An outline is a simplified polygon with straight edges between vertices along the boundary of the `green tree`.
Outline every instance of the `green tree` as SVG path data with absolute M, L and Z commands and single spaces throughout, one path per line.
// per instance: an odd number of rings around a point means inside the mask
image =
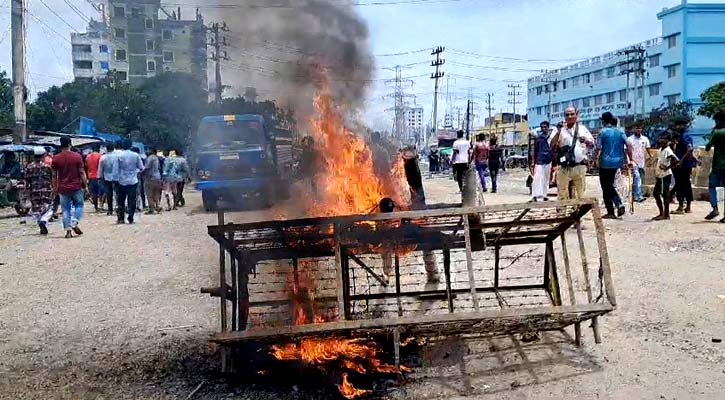
M 725 112 L 725 81 L 712 86 L 703 92 L 700 97 L 703 102 L 703 104 L 698 111 L 698 114 L 712 118 L 717 112 Z
M 139 130 L 133 134 L 133 137 L 156 146 L 168 148 L 183 148 L 189 145 L 191 132 L 196 128 L 202 116 L 208 112 L 208 94 L 203 88 L 200 81 L 190 74 L 180 73 L 164 73 L 147 80 L 137 89 L 141 98 L 143 110 L 140 116 Z
M 5 71 L 0 71 L 0 128 L 13 128 L 15 123 L 14 114 L 14 102 L 13 97 L 12 84 Z

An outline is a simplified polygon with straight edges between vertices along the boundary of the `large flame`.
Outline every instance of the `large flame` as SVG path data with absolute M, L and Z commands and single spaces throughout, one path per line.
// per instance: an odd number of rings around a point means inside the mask
M 375 210 L 380 200 L 386 197 L 392 198 L 398 206 L 405 207 L 409 202 L 409 193 L 404 171 L 402 156 L 392 156 L 390 171 L 376 171 L 373 159 L 373 152 L 364 140 L 347 127 L 340 107 L 335 104 L 327 84 L 322 82 L 314 101 L 314 113 L 308 121 L 309 132 L 314 141 L 315 152 L 320 157 L 313 183 L 316 188 L 313 203 L 307 206 L 309 216 L 324 216 L 347 215 L 369 213 Z

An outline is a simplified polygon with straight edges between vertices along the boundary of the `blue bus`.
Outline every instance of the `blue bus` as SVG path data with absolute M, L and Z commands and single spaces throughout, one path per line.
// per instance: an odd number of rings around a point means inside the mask
M 291 151 L 291 143 L 279 143 L 266 125 L 262 115 L 246 114 L 244 115 L 224 115 L 203 117 L 193 139 L 193 154 L 197 178 L 196 189 L 202 192 L 203 206 L 206 211 L 217 210 L 220 201 L 227 203 L 234 209 L 247 209 L 251 206 L 269 206 L 287 193 L 289 171 L 291 167 L 291 158 L 279 156 L 288 153 L 286 147 Z

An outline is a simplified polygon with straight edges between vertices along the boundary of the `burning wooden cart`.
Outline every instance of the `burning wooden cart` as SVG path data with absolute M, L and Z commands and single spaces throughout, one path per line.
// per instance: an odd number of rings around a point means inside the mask
M 455 334 L 502 334 L 561 329 L 574 324 L 576 343 L 581 341 L 581 323 L 590 319 L 595 341 L 600 342 L 597 317 L 614 310 L 616 303 L 600 210 L 595 200 L 581 200 L 567 203 L 551 202 L 496 205 L 472 208 L 451 208 L 381 214 L 271 221 L 240 224 L 224 224 L 224 215 L 219 213 L 219 225 L 208 227 L 208 232 L 220 245 L 220 287 L 201 290 L 221 298 L 221 331 L 213 340 L 227 347 L 249 341 L 280 341 L 327 335 L 355 336 L 384 331 L 391 332 L 398 342 L 401 335 L 436 336 Z M 441 283 L 427 284 L 423 264 L 424 253 L 435 256 L 441 271 Z M 393 261 L 389 279 L 384 272 L 382 258 Z M 583 232 L 584 223 L 592 223 L 592 227 Z

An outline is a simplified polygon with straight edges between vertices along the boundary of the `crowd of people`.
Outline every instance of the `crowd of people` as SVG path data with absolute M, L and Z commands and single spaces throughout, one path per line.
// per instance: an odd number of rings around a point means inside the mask
M 36 148 L 33 161 L 25 167 L 24 177 L 30 193 L 31 211 L 37 221 L 41 234 L 48 234 L 48 223 L 57 215 L 59 206 L 62 211 L 62 223 L 66 238 L 83 234 L 80 225 L 83 215 L 85 202 L 88 198 L 97 213 L 105 212 L 110 216 L 115 215 L 117 224 L 135 223 L 136 212 L 144 210 L 148 215 L 162 212 L 164 201 L 167 212 L 185 205 L 183 193 L 185 183 L 191 179 L 191 170 L 181 150 L 165 152 L 149 147 L 144 155 L 126 139 L 117 147 L 113 144 L 107 144 L 102 154 L 100 145 L 94 146 L 91 152 L 84 157 L 75 149 L 71 148 L 70 138 L 63 136 L 60 140 L 60 152 L 52 156 L 40 147 Z

